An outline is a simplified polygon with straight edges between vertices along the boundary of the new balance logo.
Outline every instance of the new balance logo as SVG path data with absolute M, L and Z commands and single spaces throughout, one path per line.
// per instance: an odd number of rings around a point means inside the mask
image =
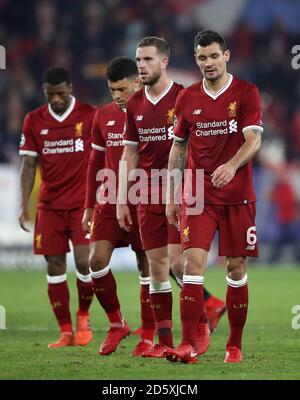
M 40 135 L 47 135 L 48 133 L 48 129 L 43 129 L 40 131 Z
M 136 121 L 142 121 L 143 117 L 143 115 L 139 115 L 136 117 Z
M 237 121 L 233 119 L 229 121 L 229 133 L 236 132 L 237 132 Z
M 195 109 L 193 113 L 193 115 L 199 115 L 200 114 L 202 110 L 200 109 Z
M 115 125 L 115 121 L 113 120 L 109 121 L 108 120 L 107 126 L 111 126 Z
M 246 248 L 246 250 L 250 250 L 251 251 L 255 250 L 255 245 L 248 245 Z
M 84 151 L 84 143 L 82 139 L 79 138 L 75 140 L 75 152 Z

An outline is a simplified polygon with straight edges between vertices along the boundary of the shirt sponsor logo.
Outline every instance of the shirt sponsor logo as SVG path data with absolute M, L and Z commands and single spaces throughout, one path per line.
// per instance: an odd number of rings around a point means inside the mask
M 136 117 L 136 121 L 142 121 L 143 117 L 143 115 L 139 115 Z
M 193 115 L 200 115 L 202 110 L 200 109 L 196 109 L 193 111 Z
M 158 127 L 160 128 L 155 127 L 149 128 L 138 128 L 139 138 L 141 142 L 146 142 L 163 141 L 167 140 L 167 130 L 165 126 L 163 127 Z M 168 138 L 170 138 L 170 133 L 168 127 Z M 169 127 L 172 128 L 173 130 L 173 127 Z
M 75 152 L 84 151 L 84 143 L 82 139 L 76 139 L 75 142 Z
M 117 147 L 122 146 L 123 148 L 124 144 L 123 141 L 124 137 L 124 133 L 108 133 L 107 137 L 106 146 L 109 147 Z
M 113 120 L 109 120 L 111 121 L 108 121 L 106 126 L 111 126 L 115 125 L 115 121 Z
M 174 114 L 173 119 L 173 125 L 175 129 L 178 124 L 178 119 L 176 115 L 177 114 Z
M 20 147 L 24 146 L 26 141 L 26 140 L 25 136 L 22 132 L 20 142 Z
M 42 152 L 43 155 L 61 154 L 79 152 L 83 152 L 84 150 L 84 143 L 83 139 L 79 138 L 77 139 L 65 139 L 67 140 L 62 139 L 54 141 L 50 141 L 46 140 L 44 142 L 44 146 Z
M 237 121 L 233 119 L 229 121 L 229 133 L 237 132 Z
M 40 131 L 40 135 L 47 135 L 49 131 L 48 129 L 43 129 Z
M 227 120 L 220 121 L 204 122 L 197 122 L 196 125 L 197 130 L 196 128 L 195 134 L 199 137 L 210 136 L 227 135 L 229 133 L 233 133 L 237 132 L 238 129 L 237 122 L 234 118 L 228 122 Z

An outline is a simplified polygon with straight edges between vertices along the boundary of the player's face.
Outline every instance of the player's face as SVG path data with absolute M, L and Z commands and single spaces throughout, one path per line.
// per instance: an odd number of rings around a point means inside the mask
M 147 47 L 138 47 L 136 51 L 136 61 L 138 69 L 140 79 L 142 84 L 151 86 L 155 84 L 159 79 L 163 70 L 166 69 L 168 62 L 168 57 L 165 56 L 157 52 L 156 46 L 149 46 Z
M 201 72 L 206 80 L 209 81 L 214 82 L 220 79 L 226 72 L 226 63 L 230 57 L 230 53 L 227 49 L 224 53 L 217 42 L 215 42 L 205 47 L 203 47 L 198 45 L 196 49 L 195 58 L 197 64 Z
M 67 83 L 68 82 L 64 82 L 57 85 L 53 85 L 46 83 L 43 86 L 43 90 L 47 101 L 50 105 L 53 111 L 58 114 L 63 114 L 67 109 L 70 103 L 70 95 L 72 92 L 72 85 Z
M 129 98 L 135 91 L 136 84 L 136 80 L 133 78 L 125 78 L 115 82 L 108 80 L 108 85 L 113 101 L 121 108 L 126 108 L 126 105 Z

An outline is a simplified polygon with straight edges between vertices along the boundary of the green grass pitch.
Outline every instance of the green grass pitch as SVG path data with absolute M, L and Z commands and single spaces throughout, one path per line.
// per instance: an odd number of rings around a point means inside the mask
M 243 348 L 245 361 L 241 364 L 223 364 L 225 346 L 228 330 L 227 316 L 222 317 L 217 330 L 212 336 L 212 341 L 209 351 L 199 359 L 198 364 L 186 365 L 179 363 L 172 364 L 164 360 L 155 360 L 131 357 L 130 353 L 138 341 L 138 337 L 132 335 L 123 341 L 115 353 L 109 356 L 98 356 L 98 349 L 106 333 L 108 325 L 105 315 L 95 298 L 91 310 L 91 322 L 94 332 L 94 340 L 86 347 L 76 347 L 53 349 L 48 349 L 46 344 L 57 339 L 59 335 L 57 325 L 48 303 L 46 277 L 44 272 L 28 272 L 24 271 L 0 272 L 0 304 L 6 308 L 6 330 L 0 330 L 0 379 L 47 379 L 150 380 L 169 379 L 173 380 L 248 379 L 300 379 L 300 329 L 292 329 L 292 307 L 300 302 L 300 268 L 267 268 L 255 266 L 249 268 L 249 279 L 250 301 L 247 324 L 244 335 Z M 139 286 L 137 274 L 133 272 L 118 272 L 116 276 L 118 284 L 118 291 L 124 316 L 133 330 L 139 326 Z M 220 267 L 207 270 L 206 279 L 207 288 L 224 299 L 226 287 L 224 270 Z M 178 287 L 172 282 L 174 297 L 173 319 L 175 344 L 179 344 L 180 334 Z M 71 296 L 73 323 L 77 304 L 74 273 L 69 273 L 68 277 Z

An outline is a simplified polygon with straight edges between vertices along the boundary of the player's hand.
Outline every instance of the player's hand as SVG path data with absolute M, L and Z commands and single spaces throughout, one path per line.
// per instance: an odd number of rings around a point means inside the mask
M 166 216 L 169 224 L 173 226 L 177 229 L 179 228 L 180 214 L 180 206 L 177 204 L 167 204 L 166 207 Z
M 231 163 L 229 162 L 220 166 L 211 174 L 213 186 L 220 188 L 225 186 L 232 180 L 236 173 L 237 168 Z
M 132 231 L 131 230 L 132 224 L 133 224 L 131 214 L 128 205 L 124 204 L 117 204 L 117 219 L 120 226 L 120 227 L 128 232 Z
M 19 217 L 19 224 L 22 229 L 26 232 L 30 232 L 29 225 L 30 220 L 29 216 L 29 212 L 27 208 L 26 209 L 22 208 L 21 207 L 21 211 Z
M 93 209 L 91 208 L 85 208 L 84 211 L 82 219 L 82 228 L 85 233 L 90 233 L 90 228 L 92 219 Z

